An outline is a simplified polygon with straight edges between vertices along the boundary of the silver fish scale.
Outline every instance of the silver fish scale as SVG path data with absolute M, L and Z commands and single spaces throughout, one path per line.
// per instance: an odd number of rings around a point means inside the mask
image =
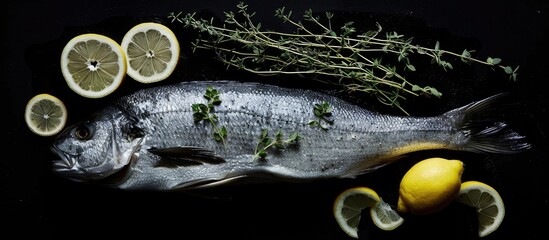
M 270 171 L 295 177 L 306 177 L 324 175 L 328 177 L 357 173 L 348 169 L 364 169 L 370 166 L 379 165 L 383 158 L 378 159 L 401 145 L 407 145 L 420 138 L 433 140 L 433 129 L 437 132 L 446 128 L 433 118 L 390 117 L 376 114 L 332 96 L 307 90 L 287 89 L 260 84 L 227 82 L 192 82 L 158 88 L 152 91 L 142 91 L 121 100 L 127 108 L 140 119 L 142 128 L 147 132 L 145 143 L 147 147 L 160 148 L 182 146 L 196 146 L 211 150 L 228 161 L 224 167 L 232 169 L 250 169 L 263 166 Z M 221 105 L 215 107 L 215 113 L 219 118 L 216 124 L 227 128 L 228 134 L 225 144 L 214 141 L 212 134 L 212 124 L 203 121 L 196 124 L 193 120 L 191 104 L 208 102 L 203 96 L 208 86 L 212 86 L 220 92 Z M 269 149 L 266 160 L 253 160 L 254 150 L 259 140 L 259 135 L 263 129 L 269 130 L 269 136 L 274 137 L 276 130 L 281 130 L 285 137 L 296 131 L 302 137 L 296 145 L 281 150 Z M 309 121 L 318 119 L 313 113 L 314 103 L 328 102 L 332 106 L 334 124 L 326 130 L 308 125 Z M 448 133 L 443 131 L 440 138 L 448 138 Z M 427 131 L 412 131 L 422 129 Z
M 258 178 L 279 181 L 308 181 L 321 178 L 337 178 L 354 177 L 395 161 L 398 157 L 411 152 L 434 149 L 443 149 L 487 153 L 515 153 L 529 149 L 531 145 L 524 141 L 524 137 L 508 128 L 506 123 L 493 120 L 485 115 L 490 105 L 504 95 L 499 94 L 451 110 L 438 116 L 426 117 L 386 116 L 372 112 L 329 95 L 309 90 L 291 89 L 256 83 L 241 83 L 234 81 L 213 81 L 209 82 L 188 82 L 167 86 L 145 89 L 122 98 L 89 119 L 66 129 L 55 142 L 51 149 L 62 158 L 53 162 L 54 170 L 61 175 L 74 180 L 95 181 L 123 189 L 139 189 L 168 190 L 218 186 L 239 179 L 255 182 Z M 204 96 L 209 85 L 220 92 L 221 105 L 215 107 L 214 112 L 218 117 L 216 124 L 227 128 L 227 137 L 224 142 L 216 142 L 213 137 L 214 128 L 210 122 L 194 122 L 192 104 L 208 102 Z M 297 143 L 282 149 L 268 148 L 266 159 L 257 159 L 253 157 L 263 129 L 269 130 L 269 137 L 274 138 L 277 131 L 282 131 L 286 138 L 294 132 L 302 136 Z M 308 124 L 312 120 L 319 120 L 314 114 L 314 106 L 326 101 L 333 109 L 333 125 L 329 125 L 327 130 Z M 90 132 L 89 139 L 82 140 L 80 135 Z M 198 164 L 188 164 L 190 160 Z

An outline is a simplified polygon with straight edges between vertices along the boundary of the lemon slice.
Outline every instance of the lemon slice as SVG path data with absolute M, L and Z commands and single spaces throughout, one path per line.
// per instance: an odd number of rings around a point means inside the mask
M 345 233 L 354 238 L 358 238 L 358 227 L 360 220 L 362 210 L 369 207 L 374 207 L 380 200 L 380 198 L 374 190 L 366 187 L 356 187 L 345 190 L 336 197 L 333 209 L 335 218 L 340 227 Z
M 479 227 L 479 237 L 483 237 L 491 233 L 496 230 L 504 219 L 505 211 L 504 204 L 501 197 L 495 189 L 484 183 L 476 181 L 469 181 L 462 183 L 460 191 L 457 198 L 458 201 L 472 207 L 476 208 L 478 217 Z
M 388 231 L 393 230 L 398 227 L 402 224 L 404 220 L 396 211 L 391 208 L 389 204 L 385 202 L 380 198 L 380 200 L 375 206 L 370 209 L 370 214 L 374 224 L 379 228 Z
M 122 41 L 121 45 L 127 55 L 128 75 L 135 80 L 144 83 L 151 83 L 161 81 L 169 77 L 174 70 L 178 62 L 180 52 L 179 43 L 176 37 L 172 31 L 162 24 L 151 22 L 145 22 L 137 25 L 130 29 L 125 35 Z
M 69 87 L 79 95 L 90 98 L 101 98 L 115 91 L 122 82 L 126 74 L 126 63 L 125 54 L 119 44 L 110 38 L 99 34 L 83 34 L 75 37 L 68 42 L 64 48 L 61 57 L 61 69 L 64 77 Z
M 43 93 L 45 94 L 39 94 L 30 99 L 26 105 L 25 114 L 25 121 L 32 132 L 42 136 L 51 136 L 60 132 L 63 128 L 66 122 L 67 116 L 67 111 L 65 106 L 61 100 L 51 95 Z

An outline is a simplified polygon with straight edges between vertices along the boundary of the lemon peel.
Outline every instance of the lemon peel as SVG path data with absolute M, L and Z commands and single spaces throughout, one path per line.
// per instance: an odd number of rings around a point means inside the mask
M 462 160 L 449 160 L 442 158 L 428 158 L 417 163 L 408 170 L 401 180 L 399 191 L 399 196 L 397 208 L 399 212 L 421 215 L 434 213 L 444 208 L 454 200 L 459 192 L 461 185 L 461 175 L 464 169 Z
M 89 33 L 79 35 L 71 39 L 65 46 L 61 55 L 61 70 L 64 78 L 71 89 L 79 95 L 89 98 L 99 98 L 107 96 L 116 90 L 123 81 L 126 75 L 126 56 L 119 44 L 109 37 L 100 34 Z
M 336 221 L 344 232 L 351 237 L 358 238 L 358 225 L 360 221 L 362 210 L 373 207 L 380 201 L 380 198 L 376 192 L 370 188 L 366 187 L 355 187 L 346 190 L 339 194 L 334 202 L 333 211 Z
M 383 230 L 388 231 L 393 230 L 400 226 L 405 220 L 394 210 L 391 207 L 388 203 L 384 202 L 381 197 L 379 202 L 374 207 L 370 208 L 370 215 L 372 219 L 374 224 L 379 228 Z
M 142 83 L 152 83 L 162 81 L 171 75 L 175 68 L 179 60 L 180 49 L 178 40 L 174 33 L 167 27 L 159 23 L 151 22 L 144 22 L 132 27 L 125 35 L 121 43 L 122 48 L 126 54 L 128 67 L 127 74 L 133 79 Z
M 458 196 L 456 200 L 467 205 L 475 208 L 477 212 L 479 227 L 478 231 L 479 237 L 483 237 L 495 231 L 499 227 L 503 220 L 505 215 L 505 209 L 503 201 L 498 192 L 492 187 L 484 183 L 477 181 L 468 181 L 462 183 Z
M 67 116 L 67 110 L 63 102 L 56 97 L 49 94 L 43 93 L 44 94 L 39 94 L 30 99 L 27 104 L 25 110 L 25 120 L 27 125 L 31 131 L 41 136 L 51 136 L 60 132 L 63 128 L 66 122 Z

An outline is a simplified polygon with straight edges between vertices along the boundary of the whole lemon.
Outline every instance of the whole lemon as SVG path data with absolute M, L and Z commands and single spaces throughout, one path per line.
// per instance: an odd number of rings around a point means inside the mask
M 412 166 L 403 177 L 400 184 L 397 210 L 404 213 L 409 213 L 421 215 L 434 213 L 442 209 L 451 203 L 456 197 L 459 192 L 461 184 L 461 176 L 464 169 L 463 162 L 458 160 L 450 160 L 442 158 L 430 158 L 421 161 Z

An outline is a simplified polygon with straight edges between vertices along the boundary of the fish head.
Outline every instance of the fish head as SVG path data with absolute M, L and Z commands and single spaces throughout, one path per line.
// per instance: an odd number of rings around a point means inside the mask
M 137 126 L 135 118 L 130 117 L 115 109 L 106 109 L 88 120 L 77 123 L 63 130 L 55 140 L 51 147 L 52 152 L 57 155 L 60 159 L 53 161 L 53 171 L 60 176 L 79 182 L 86 181 L 102 180 L 120 171 L 131 162 L 131 160 L 139 149 L 144 137 L 143 131 Z

